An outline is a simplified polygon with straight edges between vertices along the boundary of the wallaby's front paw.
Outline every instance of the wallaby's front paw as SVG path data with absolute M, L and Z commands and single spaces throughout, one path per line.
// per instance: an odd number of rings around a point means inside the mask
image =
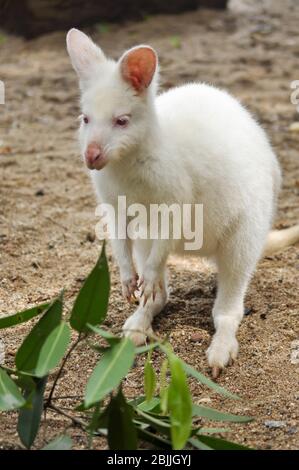
M 125 337 L 129 337 L 137 347 L 138 346 L 146 344 L 146 340 L 148 336 L 150 336 L 153 332 L 151 326 L 140 317 L 136 317 L 133 315 L 127 319 L 123 327 L 123 333 Z
M 213 378 L 217 378 L 220 374 L 222 369 L 226 366 L 232 364 L 236 358 L 238 353 L 238 341 L 234 336 L 226 337 L 221 336 L 221 337 L 215 335 L 212 340 L 211 344 L 206 352 L 209 365 L 212 369 L 212 374 Z
M 122 278 L 122 290 L 124 298 L 130 303 L 131 303 L 134 298 L 135 300 L 135 293 L 138 289 L 138 276 L 135 272 L 134 274 L 128 277 Z
M 161 280 L 158 275 L 153 272 L 145 272 L 141 278 L 138 286 L 142 289 L 141 290 L 140 297 L 143 298 L 143 306 L 145 306 L 148 300 L 152 298 L 153 301 L 155 301 L 156 296 L 158 292 L 163 290 L 163 284 Z

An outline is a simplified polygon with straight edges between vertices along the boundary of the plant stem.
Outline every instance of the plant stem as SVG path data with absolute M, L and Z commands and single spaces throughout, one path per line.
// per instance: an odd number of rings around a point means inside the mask
M 6 371 L 9 375 L 12 374 L 17 375 L 17 371 L 14 369 L 12 369 L 6 366 L 2 365 L 0 367 Z
M 86 423 L 83 421 L 70 415 L 70 414 L 66 412 L 61 409 L 50 403 L 48 406 L 47 404 L 48 408 L 49 408 L 56 412 L 73 421 L 73 423 L 79 426 L 84 430 L 86 430 Z
M 75 425 L 79 426 L 82 430 L 86 431 L 86 428 L 87 424 L 83 421 L 73 416 L 54 405 L 49 403 L 48 408 L 51 409 L 61 415 L 71 420 Z M 97 435 L 107 438 L 107 434 L 106 433 L 99 430 L 97 430 L 97 431 L 93 433 L 96 437 Z
M 74 350 L 82 339 L 81 333 L 80 332 L 76 341 L 75 341 L 67 353 L 65 357 L 62 362 L 61 366 L 56 376 L 51 389 L 47 400 L 45 404 L 45 408 L 50 407 L 52 398 L 57 384 L 59 379 L 60 378 L 65 365 L 68 359 Z

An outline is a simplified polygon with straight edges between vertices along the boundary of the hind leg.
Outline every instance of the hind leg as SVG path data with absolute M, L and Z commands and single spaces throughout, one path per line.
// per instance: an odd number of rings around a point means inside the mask
M 144 306 L 143 298 L 140 298 L 140 304 L 136 311 L 127 319 L 123 327 L 124 335 L 130 337 L 136 345 L 144 344 L 146 340 L 146 337 L 152 333 L 152 323 L 154 316 L 161 312 L 168 300 L 167 277 L 165 263 L 159 271 L 159 279 L 158 279 L 160 287 L 157 291 L 154 300 L 151 295 Z M 134 242 L 133 252 L 139 278 L 143 275 L 146 264 L 151 252 L 152 246 L 150 241 L 144 240 L 141 240 Z
M 218 269 L 218 287 L 216 300 L 212 311 L 215 329 L 216 330 L 210 346 L 207 351 L 208 362 L 212 369 L 213 377 L 217 377 L 222 369 L 230 362 L 236 358 L 238 353 L 238 342 L 236 338 L 237 329 L 242 319 L 244 311 L 244 298 L 251 277 L 262 251 L 267 229 L 255 228 L 247 224 L 241 226 L 222 243 L 219 248 L 216 258 Z

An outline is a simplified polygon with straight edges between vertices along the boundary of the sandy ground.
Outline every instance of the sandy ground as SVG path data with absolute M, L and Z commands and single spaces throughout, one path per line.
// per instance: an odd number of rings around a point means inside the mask
M 29 42 L 15 37 L 7 37 L 0 45 L 0 78 L 6 83 L 6 105 L 0 107 L 0 199 L 0 313 L 7 314 L 53 298 L 64 285 L 66 289 L 66 303 L 68 308 L 97 257 L 100 242 L 93 241 L 95 199 L 88 177 L 79 158 L 75 133 L 79 111 L 77 83 L 64 48 L 64 33 L 54 33 Z M 163 89 L 188 81 L 197 80 L 206 81 L 227 89 L 238 97 L 257 117 L 270 135 L 283 169 L 284 180 L 275 223 L 277 227 L 290 226 L 299 220 L 298 196 L 299 180 L 299 133 L 289 131 L 289 127 L 299 116 L 290 100 L 290 82 L 299 78 L 298 64 L 299 52 L 298 30 L 299 8 L 295 1 L 234 1 L 229 12 L 198 11 L 176 16 L 153 17 L 141 22 L 88 30 L 107 52 L 116 58 L 126 48 L 139 43 L 149 43 L 156 48 L 160 56 Z M 255 421 L 248 425 L 232 425 L 228 437 L 240 443 L 263 449 L 299 449 L 299 366 L 291 363 L 291 343 L 299 338 L 298 247 L 292 248 L 260 262 L 247 296 L 246 304 L 252 311 L 244 320 L 238 335 L 241 346 L 237 363 L 225 371 L 218 382 L 244 398 L 240 403 L 219 397 L 191 381 L 195 400 L 222 409 L 255 416 Z M 154 327 L 161 335 L 168 334 L 177 353 L 204 373 L 210 374 L 204 356 L 213 331 L 210 316 L 215 290 L 215 274 L 212 269 L 196 260 L 173 258 L 170 263 L 171 296 L 169 304 L 155 321 Z M 74 356 L 58 390 L 61 395 L 80 394 L 97 358 L 87 348 L 81 347 Z M 106 325 L 118 333 L 131 308 L 122 301 L 117 270 L 109 254 L 112 277 L 112 295 Z M 2 414 L 0 420 L 0 447 L 5 448 L 18 447 L 19 443 L 15 429 L 15 414 Z M 24 335 L 32 325 L 24 324 L 10 331 L 0 332 L 6 348 L 6 365 L 12 365 L 14 354 Z M 37 441 L 37 447 L 70 425 L 68 420 L 50 414 L 48 424 L 44 425 Z M 129 397 L 142 392 L 142 368 L 145 358 L 141 358 L 126 380 L 126 391 Z M 78 448 L 86 447 L 86 438 L 78 428 L 70 427 L 68 431 Z M 268 420 L 282 421 L 284 426 L 271 430 L 264 424 Z M 160 357 L 157 353 L 154 361 L 159 370 Z M 103 448 L 104 442 L 98 440 L 95 447 Z M 73 403 L 64 401 L 66 407 Z

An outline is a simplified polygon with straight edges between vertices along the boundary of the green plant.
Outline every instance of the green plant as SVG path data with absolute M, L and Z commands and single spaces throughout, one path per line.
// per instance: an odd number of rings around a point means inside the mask
M 104 34 L 109 32 L 111 27 L 112 26 L 108 23 L 102 22 L 96 25 L 96 27 L 99 33 L 100 33 Z
M 33 446 L 40 426 L 43 412 L 49 409 L 70 419 L 88 434 L 91 448 L 95 436 L 100 435 L 106 437 L 110 450 L 138 449 L 140 441 L 147 442 L 156 448 L 169 449 L 197 448 L 202 449 L 239 449 L 246 448 L 211 435 L 227 432 L 224 428 L 209 428 L 196 423 L 207 420 L 244 423 L 250 421 L 249 417 L 233 415 L 194 404 L 188 384 L 188 376 L 195 378 L 202 384 L 229 398 L 239 398 L 203 375 L 178 357 L 167 340 L 161 341 L 154 337 L 150 343 L 142 347 L 135 347 L 130 339 L 118 337 L 99 326 L 105 320 L 108 304 L 110 283 L 104 244 L 96 265 L 85 281 L 76 299 L 68 320 L 63 320 L 63 291 L 51 304 L 44 304 L 0 319 L 0 328 L 8 328 L 42 315 L 20 346 L 15 356 L 15 368 L 0 367 L 0 411 L 19 410 L 17 430 L 22 443 L 28 449 Z M 72 353 L 83 342 L 99 354 L 99 360 L 88 379 L 83 400 L 78 399 L 77 407 L 66 411 L 56 404 L 62 397 L 56 396 L 56 387 Z M 133 365 L 136 356 L 147 354 L 144 370 L 144 395 L 129 399 L 125 397 L 123 381 Z M 68 436 L 62 435 L 46 445 L 44 449 L 69 449 L 73 444 Z M 152 363 L 153 349 L 159 350 L 162 357 L 159 378 Z M 48 375 L 55 369 L 54 379 L 49 384 Z M 105 340 L 106 346 L 99 346 L 97 339 Z M 71 328 L 76 336 L 71 344 Z
M 182 46 L 182 44 L 180 36 L 174 36 L 170 37 L 170 43 L 173 48 L 180 49 Z

